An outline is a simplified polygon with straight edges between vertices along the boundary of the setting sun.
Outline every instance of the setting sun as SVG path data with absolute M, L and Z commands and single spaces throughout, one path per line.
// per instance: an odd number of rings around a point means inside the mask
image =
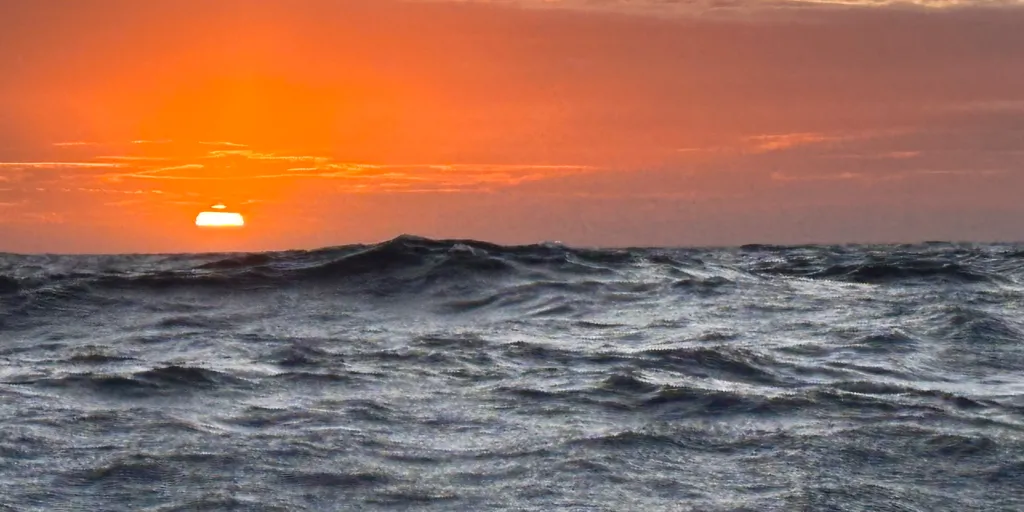
M 0 509 L 87 510 L 269 508 L 291 510 L 338 508 L 508 509 L 713 510 L 1024 510 L 1024 0 L 0 0 L 0 454 Z
M 231 227 L 243 227 L 245 223 L 242 215 L 238 213 L 219 211 L 215 212 L 211 211 L 206 211 L 199 213 L 195 220 L 196 227 L 216 227 L 220 228 Z

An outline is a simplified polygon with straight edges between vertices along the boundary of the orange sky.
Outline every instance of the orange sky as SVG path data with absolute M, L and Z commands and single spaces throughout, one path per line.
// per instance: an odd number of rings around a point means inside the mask
M 916 6 L 871 2 L 677 2 L 626 0 L 597 9 L 584 0 L 491 2 L 300 0 L 53 0 L 44 2 L 0 1 L 0 252 L 145 252 L 304 248 L 381 240 L 403 233 L 518 243 L 553 240 L 582 245 L 706 245 L 767 243 L 1024 239 L 1024 30 L 1024 7 L 1012 2 L 918 2 Z M 246 229 L 224 233 L 196 229 L 192 223 L 198 212 L 219 201 L 246 215 Z

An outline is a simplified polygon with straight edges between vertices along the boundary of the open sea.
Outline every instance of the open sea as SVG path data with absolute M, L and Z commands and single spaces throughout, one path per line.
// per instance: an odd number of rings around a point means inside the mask
M 402 510 L 757 511 L 1024 511 L 1024 246 L 938 243 L 877 246 L 585 249 L 553 244 L 518 246 L 404 236 L 379 244 L 274 253 L 98 256 L 0 255 L 0 511 Z

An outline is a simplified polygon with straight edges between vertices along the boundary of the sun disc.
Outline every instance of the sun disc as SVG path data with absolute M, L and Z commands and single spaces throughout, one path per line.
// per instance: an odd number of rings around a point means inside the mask
M 245 223 L 242 215 L 234 212 L 216 211 L 206 211 L 199 213 L 195 220 L 196 227 L 243 227 Z

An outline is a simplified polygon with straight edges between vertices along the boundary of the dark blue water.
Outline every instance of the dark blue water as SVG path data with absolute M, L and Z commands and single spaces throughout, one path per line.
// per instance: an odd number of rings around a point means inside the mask
M 403 237 L 378 245 L 265 254 L 141 256 L 0 256 L 0 510 L 820 510 L 1024 510 L 1024 249 L 1009 245 L 839 246 L 586 250 L 551 244 L 516 247 Z

